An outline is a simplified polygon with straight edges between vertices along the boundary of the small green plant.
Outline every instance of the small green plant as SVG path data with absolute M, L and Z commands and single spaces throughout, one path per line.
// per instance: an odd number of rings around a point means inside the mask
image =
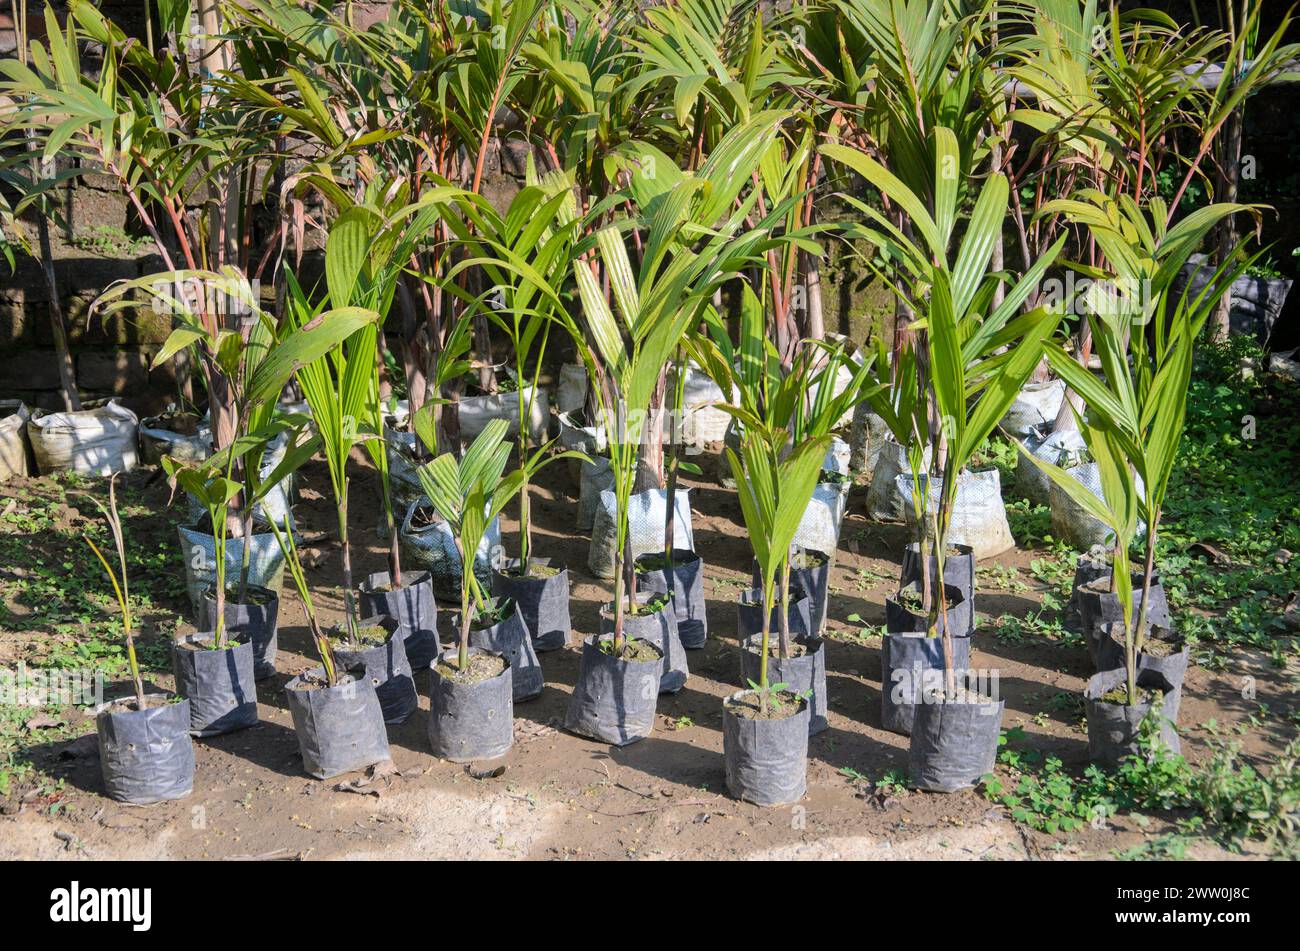
M 459 460 L 450 452 L 441 454 L 419 468 L 417 472 L 426 495 L 450 527 L 461 559 L 461 615 L 456 667 L 465 671 L 469 662 L 469 636 L 475 611 L 484 608 L 486 598 L 474 571 L 475 558 L 487 528 L 522 487 L 524 476 L 523 470 L 517 470 L 502 478 L 511 447 L 505 442 L 509 424 L 503 419 L 494 419 L 489 422 Z M 433 404 L 428 404 L 416 415 L 416 431 L 427 444 L 435 444 Z
M 101 563 L 112 586 L 121 611 L 123 635 L 126 647 L 129 670 L 136 699 L 137 710 L 144 710 L 145 704 L 143 683 L 135 647 L 134 623 L 131 611 L 126 552 L 116 498 L 116 473 L 109 480 L 109 501 L 107 506 L 92 498 L 103 513 L 113 538 L 117 555 L 118 565 L 116 571 L 110 564 L 92 538 L 86 534 L 85 540 Z

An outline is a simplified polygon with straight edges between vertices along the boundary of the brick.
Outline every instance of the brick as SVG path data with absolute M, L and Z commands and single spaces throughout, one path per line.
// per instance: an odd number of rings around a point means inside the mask
M 34 390 L 57 389 L 60 384 L 57 366 L 53 350 L 26 350 L 0 356 L 0 391 L 18 390 Z
M 148 357 L 145 353 L 126 351 L 91 351 L 79 353 L 76 357 L 76 367 L 78 386 L 85 389 L 121 394 L 146 385 L 148 381 Z

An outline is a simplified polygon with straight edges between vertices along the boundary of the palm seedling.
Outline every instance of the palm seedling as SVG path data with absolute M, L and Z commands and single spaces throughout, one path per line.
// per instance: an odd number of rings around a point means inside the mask
M 769 229 L 784 209 L 774 210 L 756 226 L 743 230 L 757 197 L 752 191 L 740 197 L 777 132 L 783 113 L 762 113 L 730 132 L 697 173 L 683 173 L 664 156 L 646 168 L 629 159 L 630 192 L 645 217 L 604 225 L 576 246 L 572 267 L 593 347 L 587 345 L 585 334 L 566 317 L 566 324 L 591 377 L 609 440 L 615 499 L 615 614 L 611 650 L 622 652 L 624 610 L 636 610 L 636 587 L 628 513 L 651 404 L 663 369 L 689 327 L 698 322 L 716 289 L 763 253 L 772 241 Z M 637 268 L 633 267 L 623 232 L 628 228 L 646 229 Z M 592 265 L 598 259 L 610 280 L 613 306 L 603 293 Z M 560 207 L 561 224 L 573 222 L 575 209 L 570 201 Z
M 269 433 L 286 433 L 290 422 L 275 419 L 277 400 L 299 365 L 313 365 L 365 327 L 374 327 L 376 312 L 355 307 L 317 309 L 310 320 L 298 320 L 280 329 L 261 307 L 252 286 L 236 268 L 226 266 L 221 272 L 183 271 L 174 273 L 177 283 L 156 281 L 156 275 L 117 283 L 104 292 L 95 304 L 108 314 L 137 307 L 139 293 L 151 294 L 174 314 L 177 324 L 153 360 L 159 366 L 183 348 L 194 348 L 215 354 L 220 372 L 229 385 L 232 439 L 201 463 L 183 462 L 164 457 L 166 470 L 208 513 L 216 551 L 215 630 L 217 644 L 224 644 L 224 612 L 226 596 L 226 548 L 232 503 L 240 499 L 241 526 L 244 540 L 237 597 L 243 598 L 249 578 L 249 557 L 254 516 L 258 486 Z M 222 288 L 224 294 L 248 315 L 238 329 L 210 328 L 192 299 L 172 289 L 194 284 Z M 304 304 L 299 296 L 293 315 L 298 317 Z
M 909 328 L 920 335 L 916 350 L 924 359 L 917 377 L 929 401 L 931 468 L 941 480 L 937 503 L 929 506 L 928 531 L 939 579 L 943 578 L 948 535 L 960 473 L 1001 418 L 1041 358 L 1043 344 L 1062 317 L 1040 308 L 1017 317 L 1017 312 L 1060 251 L 1060 240 L 993 305 L 994 290 L 1003 278 L 989 270 L 994 235 L 1001 227 L 1006 213 L 1009 187 L 1004 175 L 987 178 L 975 200 L 968 225 L 955 252 L 951 251 L 959 204 L 958 170 L 962 167 L 958 139 L 942 125 L 932 135 L 933 215 L 914 191 L 872 158 L 841 146 L 825 146 L 825 153 L 860 173 L 906 213 L 917 243 L 879 212 L 854 199 L 848 199 L 872 224 L 857 231 L 885 251 L 902 278 L 893 285 L 920 317 Z M 938 619 L 948 611 L 943 583 L 929 605 L 929 636 L 937 636 Z M 951 634 L 945 623 L 943 633 L 947 693 L 954 693 Z M 926 530 L 922 530 L 921 562 L 925 565 Z
M 318 175 L 304 179 L 319 186 L 340 212 L 332 223 L 327 248 L 327 279 L 330 301 L 333 307 L 358 306 L 379 314 L 381 327 L 390 310 L 400 281 L 421 242 L 433 231 L 452 199 L 464 193 L 446 184 L 432 187 L 411 203 L 406 183 L 381 178 L 367 183 L 360 201 L 356 201 Z M 352 350 L 356 363 L 350 384 L 357 388 L 357 397 L 344 402 L 358 414 L 358 423 L 367 433 L 383 434 L 382 404 L 379 398 L 380 366 L 378 327 L 355 340 Z M 382 499 L 389 540 L 389 579 L 394 590 L 402 587 L 400 549 L 388 453 L 383 438 L 365 438 L 361 442 L 379 473 Z M 374 359 L 363 367 L 365 345 L 375 345 Z
M 134 621 L 131 608 L 125 543 L 117 507 L 115 487 L 116 473 L 109 480 L 109 501 L 106 507 L 97 499 L 93 499 L 103 514 L 111 532 L 117 557 L 117 570 L 111 565 L 93 539 L 87 534 L 85 539 L 104 569 L 113 589 L 121 613 L 123 634 L 126 646 L 128 667 L 135 696 L 137 710 L 145 710 L 144 688 L 135 646 Z
M 1066 472 L 1030 456 L 1074 500 L 1115 534 L 1112 585 L 1123 612 L 1129 704 L 1137 703 L 1136 658 L 1148 633 L 1147 611 L 1155 570 L 1155 554 L 1161 518 L 1184 424 L 1195 340 L 1214 311 L 1219 295 L 1255 260 L 1239 248 L 1218 266 L 1198 292 L 1177 282 L 1187 259 L 1216 225 L 1237 212 L 1259 213 L 1255 206 L 1220 203 L 1198 209 L 1167 228 L 1164 202 L 1153 199 L 1150 214 L 1126 196 L 1116 201 L 1096 192 L 1086 192 L 1080 200 L 1061 200 L 1045 206 L 1045 213 L 1059 211 L 1086 225 L 1104 254 L 1108 268 L 1085 271 L 1095 281 L 1084 301 L 1102 369 L 1101 380 L 1082 367 L 1058 345 L 1048 344 L 1047 355 L 1052 366 L 1088 403 L 1088 422 L 1082 429 L 1102 478 L 1102 498 L 1096 497 Z M 1146 523 L 1142 597 L 1135 622 L 1128 552 L 1139 518 Z
M 485 308 L 492 322 L 508 337 L 513 362 L 518 421 L 517 456 L 524 479 L 520 492 L 519 525 L 519 571 L 527 576 L 533 551 L 530 484 L 550 444 L 535 448 L 531 423 L 535 413 L 540 376 L 551 329 L 557 322 L 558 299 L 554 292 L 567 272 L 573 229 L 555 226 L 560 206 L 572 200 L 566 192 L 539 184 L 530 162 L 529 182 L 514 198 L 503 216 L 484 200 L 463 201 L 464 218 L 449 220 L 449 226 L 472 254 L 449 272 L 449 281 L 468 268 L 481 268 L 490 286 L 476 298 L 464 293 L 472 313 Z M 579 459 L 581 454 L 564 453 Z
M 791 546 L 819 480 L 835 424 L 868 393 L 869 365 L 862 364 L 839 394 L 835 385 L 844 355 L 840 345 L 806 340 L 787 370 L 776 345 L 766 337 L 763 307 L 747 284 L 742 287 L 739 347 L 733 347 L 725 324 L 712 312 L 705 324 L 709 335 L 696 338 L 689 345 L 706 372 L 723 388 L 739 395 L 739 404 L 722 406 L 744 429 L 740 455 L 728 448 L 727 459 L 735 478 L 745 520 L 759 566 L 764 598 L 762 606 L 764 647 L 766 653 L 772 606 L 777 605 L 780 657 L 790 658 L 789 595 Z M 804 470 L 805 451 L 812 454 L 811 481 L 805 485 Z M 774 591 L 779 575 L 781 591 Z
M 475 558 L 487 528 L 519 490 L 523 481 L 523 473 L 517 470 L 502 478 L 511 449 L 506 439 L 508 422 L 496 419 L 489 422 L 459 460 L 449 452 L 437 456 L 417 470 L 426 495 L 450 527 L 461 560 L 461 613 L 456 665 L 458 670 L 465 671 L 469 663 L 470 631 L 475 611 L 482 608 L 487 600 L 474 571 Z M 431 404 L 418 413 L 414 424 L 423 439 L 432 440 L 433 414 Z

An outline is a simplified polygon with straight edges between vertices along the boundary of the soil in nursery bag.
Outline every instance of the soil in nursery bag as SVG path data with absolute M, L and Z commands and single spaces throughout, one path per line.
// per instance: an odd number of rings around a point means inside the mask
M 137 709 L 135 697 L 100 704 L 95 710 L 102 777 L 107 795 L 116 801 L 138 805 L 183 798 L 192 791 L 195 758 L 190 734 L 191 718 L 189 701 L 179 697 L 154 694 L 146 695 L 144 709 Z
M 499 598 L 511 598 L 517 605 L 535 650 L 543 652 L 567 647 L 571 628 L 570 609 L 570 581 L 566 565 L 553 564 L 548 558 L 530 558 L 527 571 L 521 571 L 519 559 L 510 559 L 493 572 L 492 593 Z
M 405 652 L 403 639 L 397 632 L 397 622 L 389 617 L 372 617 L 359 620 L 356 642 L 352 640 L 343 628 L 331 631 L 330 638 L 339 669 L 363 667 L 379 700 L 385 724 L 402 724 L 416 709 L 418 700 L 411 666 Z
M 382 710 L 371 679 L 361 665 L 345 672 L 341 668 L 336 686 L 328 686 L 323 668 L 315 668 L 292 678 L 285 686 L 285 697 L 292 717 L 306 773 L 316 778 L 327 779 L 390 759 L 390 753 Z
M 706 601 L 703 587 L 704 563 L 697 553 L 684 549 L 674 549 L 672 556 L 672 604 L 682 645 L 689 650 L 702 649 L 707 641 Z M 649 553 L 636 558 L 636 568 L 638 583 L 643 590 L 665 592 L 669 590 L 664 553 Z
M 976 691 L 959 688 L 952 697 L 945 696 L 943 689 L 926 691 L 916 706 L 910 744 L 909 777 L 911 785 L 919 789 L 938 792 L 952 792 L 970 787 L 994 769 L 1005 702 Z
M 625 636 L 652 644 L 661 652 L 663 659 L 660 693 L 677 693 L 685 684 L 689 675 L 685 650 L 681 642 L 675 614 L 665 592 L 643 591 L 636 594 L 636 611 L 628 611 L 626 603 L 623 623 Z M 612 635 L 615 621 L 615 604 L 607 601 L 600 610 L 600 632 L 602 636 Z
M 173 643 L 172 656 L 177 693 L 189 700 L 191 735 L 202 737 L 220 735 L 251 726 L 258 722 L 257 699 L 254 669 L 254 652 L 252 643 L 227 633 L 225 647 L 217 648 L 212 633 L 188 635 Z
M 1190 651 L 1184 638 L 1171 631 L 1160 628 L 1149 628 L 1137 656 L 1138 670 L 1152 670 L 1164 676 L 1167 681 L 1175 687 L 1180 687 L 1184 681 L 1190 657 Z M 1106 623 L 1102 625 L 1099 633 L 1097 666 L 1100 672 L 1126 666 L 1123 624 Z
M 402 573 L 403 586 L 394 588 L 388 571 L 369 574 L 359 587 L 359 608 L 363 615 L 375 617 L 392 617 L 397 623 L 397 632 L 402 638 L 405 652 L 412 671 L 425 671 L 441 650 L 437 627 L 437 610 L 431 574 L 427 572 Z
M 503 656 L 510 667 L 514 702 L 521 702 L 534 699 L 541 695 L 544 687 L 544 675 L 536 650 L 517 604 L 508 598 L 491 599 L 471 620 L 470 646 Z M 459 631 L 460 618 L 458 614 L 454 619 L 454 629 Z
M 912 582 L 901 587 L 895 596 L 885 598 L 886 630 L 892 633 L 924 632 L 928 630 L 929 620 L 929 611 L 925 609 L 919 582 Z M 960 589 L 951 583 L 944 583 L 944 594 L 947 610 L 937 621 L 936 630 L 941 634 L 946 627 L 957 637 L 969 637 L 973 632 L 973 621 L 965 606 L 965 599 Z M 937 598 L 937 585 L 932 590 L 932 597 Z
M 726 785 L 730 794 L 739 799 L 765 806 L 777 806 L 798 801 L 806 792 L 809 704 L 794 692 L 782 691 L 771 698 L 765 711 L 756 692 L 746 690 L 730 695 L 723 702 L 723 739 Z
M 279 600 L 275 592 L 257 585 L 249 585 L 240 602 L 238 586 L 233 586 L 227 590 L 224 608 L 224 622 L 226 631 L 237 638 L 249 640 L 253 647 L 255 679 L 260 680 L 275 676 L 278 647 L 278 622 Z M 199 626 L 205 630 L 215 629 L 215 591 L 211 587 L 204 591 Z
M 649 642 L 628 640 L 619 656 L 613 655 L 613 638 L 590 636 L 583 641 L 579 674 L 566 712 L 565 728 L 576 734 L 618 746 L 626 745 L 649 735 L 653 728 L 664 657 L 659 648 Z
M 465 669 L 457 668 L 457 651 L 446 650 L 433 665 L 430 683 L 430 710 L 428 733 L 434 755 L 455 762 L 464 762 L 497 758 L 505 754 L 513 743 L 512 669 L 506 657 L 489 650 L 471 647 Z
M 945 664 L 942 630 L 937 637 L 926 637 L 925 626 L 922 622 L 919 630 L 886 633 L 882 638 L 881 656 L 882 672 L 881 711 L 882 727 L 893 732 L 907 735 L 912 731 L 916 708 L 925 690 L 942 687 Z M 970 666 L 970 636 L 953 636 L 952 641 L 952 663 L 955 671 L 966 671 Z
M 800 589 L 808 595 L 809 630 L 819 636 L 824 632 L 829 592 L 829 582 L 831 559 L 826 553 L 811 549 L 801 549 L 791 553 L 791 590 Z M 751 577 L 754 590 L 761 590 L 761 570 L 756 559 L 753 564 Z
M 975 622 L 974 607 L 976 561 L 972 547 L 964 545 L 949 545 L 944 560 L 944 583 L 958 588 L 963 598 L 961 609 L 955 613 L 954 631 L 973 631 Z M 919 546 L 914 542 L 905 547 L 900 573 L 900 587 L 904 588 L 914 583 L 919 587 L 921 580 L 921 560 L 918 555 Z M 938 574 L 937 559 L 931 555 L 928 559 L 928 571 L 933 583 Z
M 1101 646 L 1101 627 L 1106 623 L 1123 623 L 1123 612 L 1118 595 L 1110 591 L 1110 577 L 1108 572 L 1105 576 L 1094 579 L 1077 590 L 1077 601 L 1081 625 L 1094 663 L 1101 669 L 1099 653 Z M 1157 577 L 1151 586 L 1147 620 L 1152 626 L 1167 629 L 1172 627 L 1166 595 Z M 1132 579 L 1133 590 L 1132 617 L 1135 623 L 1143 600 L 1141 574 L 1135 574 Z
M 742 591 L 736 602 L 737 618 L 737 634 L 742 640 L 762 631 L 763 618 L 762 614 L 763 594 L 761 589 L 755 588 Z M 813 633 L 811 617 L 811 597 L 792 581 L 789 589 L 790 603 L 788 614 L 789 631 L 791 635 L 808 635 Z M 780 592 L 777 588 L 777 604 L 772 607 L 769 622 L 771 635 L 775 637 L 780 628 L 778 611 Z
M 827 718 L 828 702 L 824 641 L 819 637 L 801 636 L 792 639 L 790 658 L 781 658 L 776 636 L 770 636 L 767 671 L 769 683 L 784 683 L 796 694 L 807 697 L 809 709 L 808 726 L 810 735 L 816 735 L 829 727 Z M 742 685 L 759 682 L 762 638 L 759 634 L 745 639 L 741 653 Z
M 1136 679 L 1139 695 L 1138 704 L 1128 705 L 1127 672 L 1124 667 L 1096 674 L 1089 680 L 1084 692 L 1084 699 L 1088 730 L 1089 754 L 1091 761 L 1100 765 L 1115 766 L 1123 756 L 1139 753 L 1139 740 L 1143 720 L 1149 715 L 1154 716 L 1153 707 L 1157 698 L 1164 698 L 1159 712 L 1158 733 L 1160 742 L 1174 753 L 1180 753 L 1181 747 L 1175 727 L 1181 695 L 1180 688 L 1172 684 L 1161 674 L 1152 670 L 1139 670 Z

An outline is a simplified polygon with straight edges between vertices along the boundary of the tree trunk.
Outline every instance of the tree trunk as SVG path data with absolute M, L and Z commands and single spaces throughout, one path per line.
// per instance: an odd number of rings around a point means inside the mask
M 1238 197 L 1243 130 L 1242 111 L 1238 109 L 1229 114 L 1224 124 L 1220 141 L 1220 155 L 1216 201 L 1223 202 L 1236 202 Z M 1227 340 L 1230 330 L 1230 289 L 1219 300 L 1210 322 L 1210 332 L 1213 339 Z M 1238 242 L 1235 220 L 1231 215 L 1221 221 L 1217 229 L 1217 257 L 1219 264 L 1230 255 Z

